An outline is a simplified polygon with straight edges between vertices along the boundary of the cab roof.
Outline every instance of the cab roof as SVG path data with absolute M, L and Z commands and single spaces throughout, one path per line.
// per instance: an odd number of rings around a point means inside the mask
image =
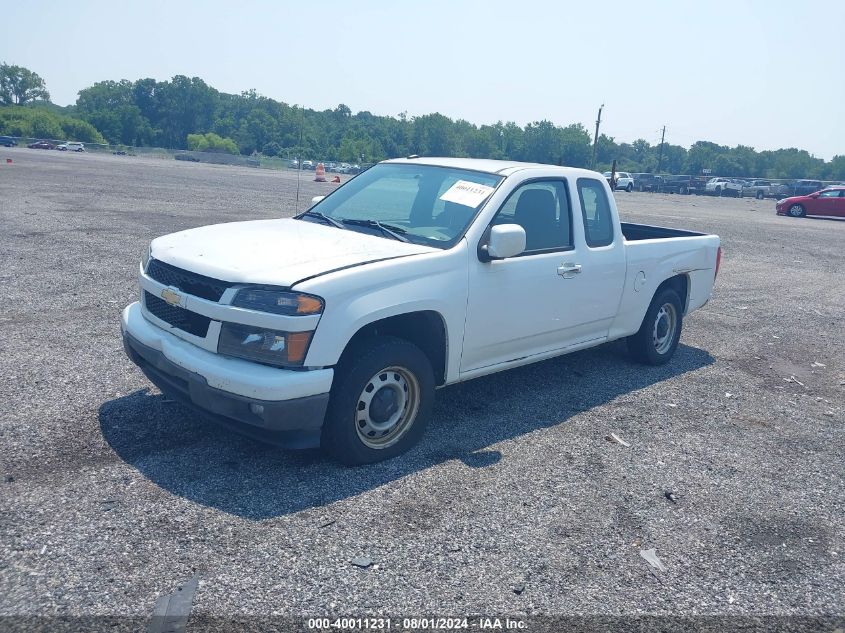
M 413 157 L 390 159 L 382 162 L 396 164 L 419 164 L 460 169 L 465 169 L 507 176 L 519 171 L 529 169 L 550 169 L 559 170 L 563 173 L 573 175 L 585 173 L 589 173 L 595 176 L 595 172 L 573 167 L 561 167 L 555 165 L 504 160 L 444 157 Z

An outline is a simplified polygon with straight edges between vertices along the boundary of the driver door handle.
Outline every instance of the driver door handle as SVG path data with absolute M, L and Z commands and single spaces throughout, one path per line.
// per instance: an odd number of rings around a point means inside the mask
M 576 274 L 580 273 L 582 269 L 581 265 L 576 263 L 566 262 L 561 265 L 557 270 L 559 275 L 565 278 L 572 278 Z

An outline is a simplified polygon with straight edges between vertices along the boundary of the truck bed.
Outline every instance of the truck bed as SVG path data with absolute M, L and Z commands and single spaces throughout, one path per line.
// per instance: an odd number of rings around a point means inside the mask
M 623 235 L 627 241 L 636 241 L 654 239 L 663 239 L 679 237 L 697 237 L 704 236 L 704 233 L 695 232 L 671 228 L 661 227 L 623 222 L 621 225 Z

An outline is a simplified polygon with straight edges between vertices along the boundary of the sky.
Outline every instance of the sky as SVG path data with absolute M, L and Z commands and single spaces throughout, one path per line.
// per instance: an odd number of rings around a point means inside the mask
M 355 112 L 366 110 L 379 115 L 440 113 L 477 124 L 513 121 L 520 125 L 545 119 L 560 125 L 581 122 L 593 133 L 598 107 L 603 104 L 601 132 L 627 143 L 640 137 L 656 145 L 665 124 L 667 142 L 687 147 L 698 139 L 762 150 L 796 146 L 826 160 L 845 153 L 845 3 L 841 0 L 746 0 L 599 2 L 468 0 L 312 0 L 306 1 L 78 0 L 74 2 L 30 0 L 3 3 L 4 31 L 0 44 L 0 61 L 27 67 L 44 78 L 53 101 L 64 106 L 75 102 L 78 91 L 102 80 L 197 76 L 222 92 L 238 93 L 253 88 L 267 97 L 320 110 L 346 104 Z

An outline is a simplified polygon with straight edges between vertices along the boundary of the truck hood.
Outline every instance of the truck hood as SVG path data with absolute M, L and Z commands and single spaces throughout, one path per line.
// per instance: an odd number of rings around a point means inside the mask
M 438 249 L 310 222 L 288 218 L 219 224 L 187 230 L 157 238 L 151 242 L 151 256 L 168 264 L 210 277 L 230 282 L 275 285 L 290 287 L 299 281 L 332 271 L 382 260 L 431 252 Z

